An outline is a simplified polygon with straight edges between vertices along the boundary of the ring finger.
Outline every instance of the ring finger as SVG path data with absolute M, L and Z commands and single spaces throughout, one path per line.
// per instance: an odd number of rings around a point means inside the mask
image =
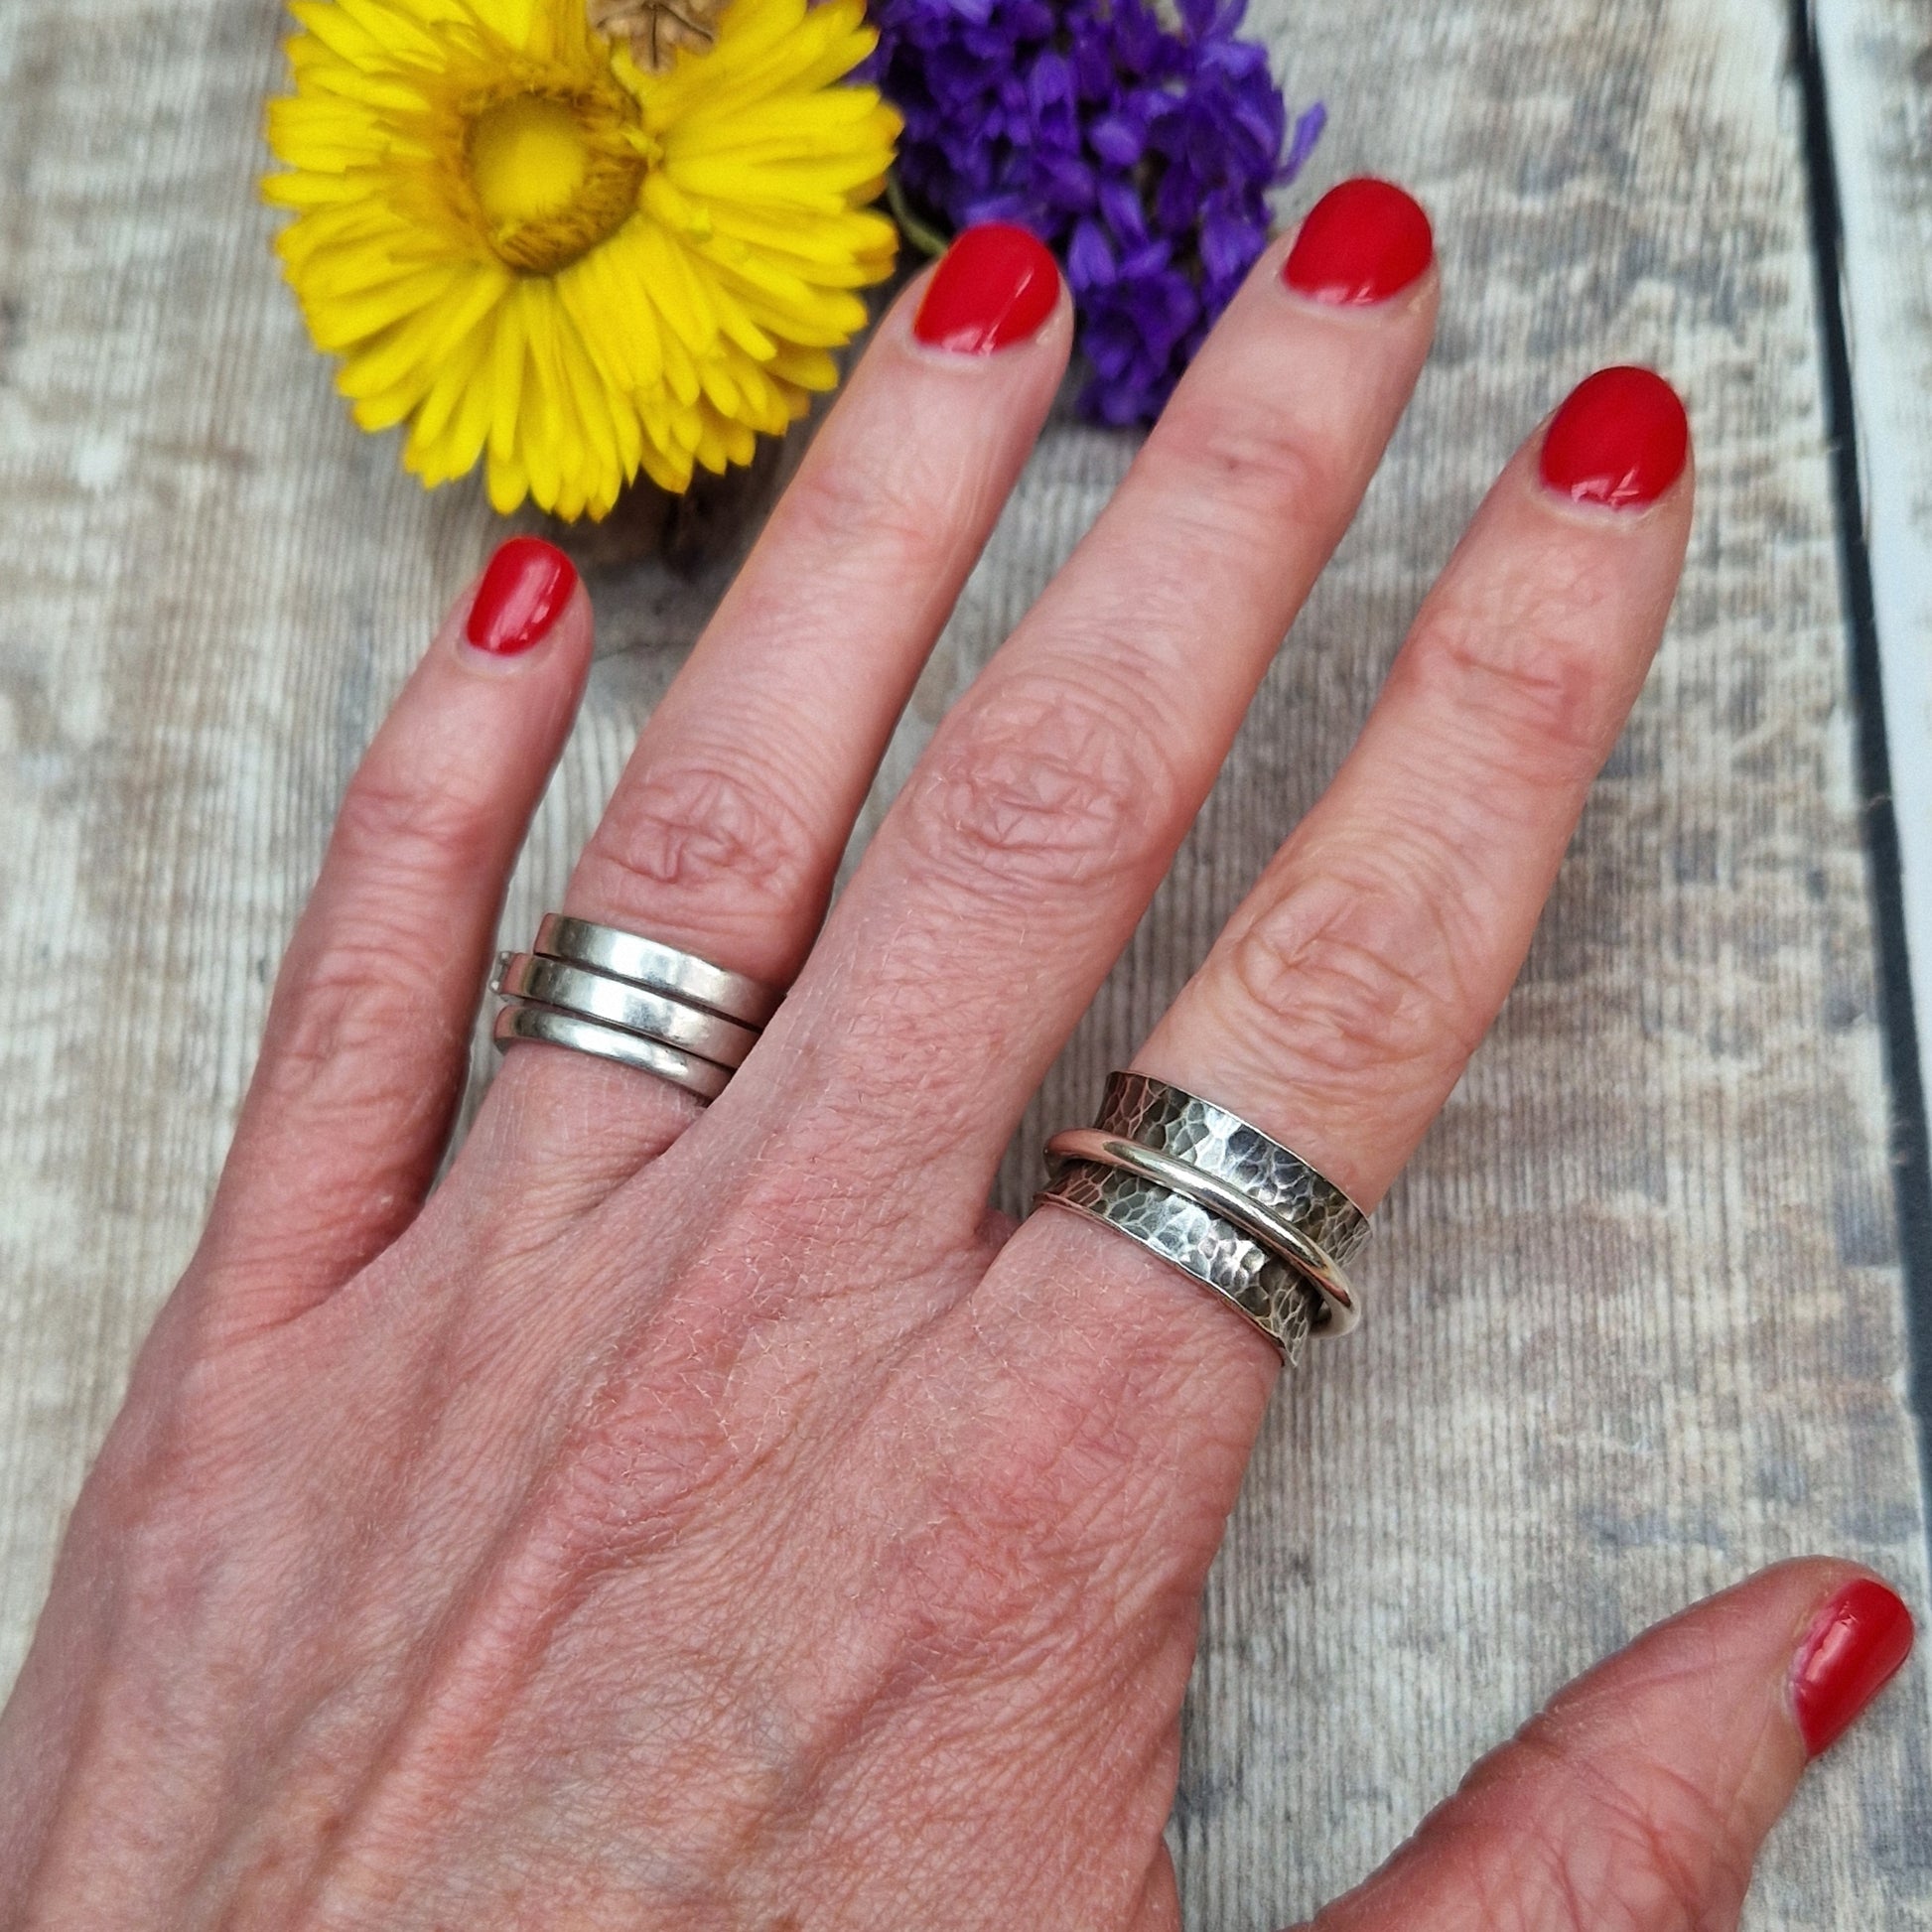
M 763 983 L 786 986 L 812 943 L 853 825 L 897 718 L 1041 425 L 1067 358 L 1072 316 L 1050 255 L 1023 231 L 993 223 L 963 235 L 934 274 L 894 306 L 714 621 L 646 727 L 565 896 L 569 914 L 644 934 Z M 542 1117 L 594 1107 L 599 1127 L 586 1180 L 620 1176 L 689 1123 L 697 1103 L 673 1087 L 575 1054 L 523 1050 L 498 1084 L 520 1109 L 536 1108 L 538 1139 L 557 1140 Z

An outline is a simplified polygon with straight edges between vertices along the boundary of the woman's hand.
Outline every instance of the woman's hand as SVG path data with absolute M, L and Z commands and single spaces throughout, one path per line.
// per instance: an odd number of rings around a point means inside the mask
M 512 857 L 570 723 L 591 651 L 589 605 L 554 552 L 513 545 L 450 620 L 367 755 L 278 986 L 261 1062 L 201 1252 L 159 1322 L 73 1521 L 40 1636 L 0 1733 L 0 1915 L 10 1927 L 1159 1927 L 1178 1913 L 1163 1842 L 1200 1590 L 1278 1369 L 1272 1350 L 1228 1309 L 1125 1240 L 1051 1210 L 1013 1232 L 985 1216 L 992 1173 L 1028 1098 L 1124 943 L 1214 777 L 1257 681 L 1358 501 L 1425 357 L 1438 294 L 1425 222 L 1404 197 L 1355 185 L 1257 268 L 1100 521 L 940 731 L 820 937 L 833 873 L 882 749 L 1045 413 L 1068 351 L 1069 308 L 1037 251 L 981 230 L 894 309 L 733 592 L 647 729 L 565 903 L 796 989 L 711 1110 L 646 1077 L 543 1046 L 513 1050 L 448 1179 L 428 1201 Z M 1358 746 L 1135 1061 L 1249 1116 L 1372 1205 L 1428 1126 L 1512 981 L 1586 793 L 1642 681 L 1676 584 L 1692 506 L 1680 412 L 1660 381 L 1632 373 L 1589 388 L 1510 463 L 1422 614 Z M 1842 1564 L 1777 1569 L 1658 1629 L 1570 1691 L 1483 1767 L 1384 1871 L 1322 1917 L 1334 1927 L 1720 1925 L 1734 1915 L 1756 1847 L 1805 1765 L 1901 1660 L 1910 1628 L 1894 1597 Z

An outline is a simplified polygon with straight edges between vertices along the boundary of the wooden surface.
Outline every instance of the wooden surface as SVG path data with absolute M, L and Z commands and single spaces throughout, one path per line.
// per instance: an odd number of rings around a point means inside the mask
M 1777 1556 L 1833 1549 L 1873 1562 L 1925 1603 L 1925 1515 L 1910 1415 L 1865 876 L 1859 835 L 1801 138 L 1781 0 L 1255 0 L 1295 97 L 1325 96 L 1332 129 L 1287 214 L 1339 175 L 1367 167 L 1408 181 L 1436 211 L 1449 288 L 1439 351 L 1368 509 L 1269 682 L 1231 767 L 1145 926 L 1036 1106 L 1010 1174 L 1018 1196 L 1045 1125 L 1080 1117 L 1348 743 L 1421 593 L 1507 448 L 1599 360 L 1654 358 L 1686 387 L 1699 434 L 1703 504 L 1671 640 L 1589 812 L 1517 995 L 1389 1207 L 1366 1274 L 1373 1319 L 1283 1391 L 1210 1593 L 1173 1836 L 1191 1924 L 1227 1932 L 1281 1924 L 1356 1878 L 1556 1684 L 1656 1617 Z M 251 185 L 279 22 L 266 0 L 4 0 L 0 34 L 0 965 L 12 1008 L 0 1044 L 0 1681 L 24 1648 L 66 1507 L 114 1405 L 130 1352 L 192 1244 L 248 1067 L 270 978 L 347 773 L 437 614 L 497 533 L 473 487 L 427 498 L 345 421 L 274 276 Z M 1806 1789 L 1773 1843 L 1746 1917 L 1753 1928 L 1932 1923 L 1932 1801 L 1926 1674 L 1919 1670 Z M 621 532 L 586 548 L 609 652 L 517 882 L 506 929 L 519 936 L 546 903 L 729 565 L 715 536 L 685 576 L 625 557 Z M 1061 421 L 1049 432 L 919 692 L 884 787 L 1091 518 L 1128 462 L 1127 442 Z M 1896 187 L 1910 141 L 1872 134 L 1864 193 L 1895 192 L 1873 233 L 1900 257 L 1873 277 L 1924 409 L 1924 207 Z M 1919 0 L 1844 0 L 1845 47 L 1910 48 Z M 1900 595 L 1923 595 L 1908 546 Z
M 1842 290 L 1851 343 L 1857 433 L 1863 483 L 1863 532 L 1868 549 L 1900 854 L 1910 972 L 1923 1062 L 1932 1039 L 1932 13 L 1923 0 L 1816 0 L 1817 39 L 1833 113 L 1835 158 L 1842 203 Z

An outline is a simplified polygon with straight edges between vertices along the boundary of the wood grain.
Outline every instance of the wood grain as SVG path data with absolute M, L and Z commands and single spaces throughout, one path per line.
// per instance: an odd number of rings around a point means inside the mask
M 1819 0 L 1813 15 L 1831 105 L 1844 230 L 1841 284 L 1850 339 L 1868 552 L 1880 655 L 1894 809 L 1898 825 L 1911 978 L 1923 1061 L 1932 1038 L 1932 14 L 1914 0 Z
M 1864 879 L 1857 826 L 1804 193 L 1780 0 L 1429 0 L 1364 17 L 1358 0 L 1256 0 L 1292 91 L 1328 99 L 1334 127 L 1294 205 L 1358 167 L 1406 178 L 1437 212 L 1449 289 L 1438 355 L 1362 520 L 1289 645 L 1194 838 L 1031 1117 L 1008 1179 L 1020 1199 L 1046 1128 L 1081 1117 L 1348 743 L 1422 591 L 1510 444 L 1598 360 L 1654 358 L 1685 385 L 1699 430 L 1703 508 L 1671 640 L 1588 816 L 1512 1005 L 1389 1207 L 1366 1273 L 1373 1317 L 1279 1400 L 1209 1596 L 1173 1835 L 1190 1923 L 1227 1932 L 1281 1924 L 1356 1878 L 1556 1684 L 1653 1618 L 1776 1556 L 1827 1548 L 1871 1561 L 1925 1601 L 1925 1520 L 1908 1410 Z M 0 23 L 0 961 L 14 1004 L 0 1053 L 0 1679 L 23 1651 L 66 1509 L 116 1401 L 131 1351 L 192 1244 L 248 1067 L 270 978 L 347 773 L 436 615 L 498 533 L 474 487 L 426 498 L 346 423 L 274 276 L 253 185 L 259 96 L 275 81 L 277 14 L 267 0 L 7 0 Z M 1922 1673 L 1810 1785 L 1773 1845 L 1747 1916 L 1754 1928 L 1924 1925 L 1932 1915 L 1932 1790 Z M 608 535 L 585 546 L 608 651 L 517 879 L 505 932 L 528 932 L 730 568 L 729 540 L 673 573 Z M 1008 511 L 894 748 L 869 823 L 941 714 L 1096 512 L 1129 460 L 1126 440 L 1057 420 Z M 1914 0 L 1868 0 L 1867 17 L 1903 21 Z

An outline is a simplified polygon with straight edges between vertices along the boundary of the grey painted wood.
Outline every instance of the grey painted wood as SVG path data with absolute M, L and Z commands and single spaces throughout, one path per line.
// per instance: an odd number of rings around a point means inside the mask
M 1922 1060 L 1932 1042 L 1932 15 L 1920 0 L 1820 0 L 1814 10 L 1831 107 L 1844 223 L 1842 288 L 1852 351 L 1859 445 L 1865 492 L 1864 517 L 1881 661 L 1894 806 L 1899 832 L 1908 945 Z
M 1343 750 L 1428 580 L 1510 443 L 1596 361 L 1653 357 L 1685 384 L 1700 432 L 1704 507 L 1671 641 L 1587 817 L 1520 989 L 1382 1220 L 1365 1331 L 1284 1390 L 1209 1595 L 1174 1833 L 1191 1924 L 1278 1925 L 1358 1876 L 1558 1682 L 1653 1618 L 1776 1556 L 1827 1548 L 1871 1560 L 1925 1601 L 1924 1519 L 1908 1417 L 1866 903 L 1857 832 L 1803 190 L 1779 0 L 1465 0 L 1364 11 L 1359 0 L 1256 0 L 1293 90 L 1328 98 L 1334 128 L 1288 213 L 1324 182 L 1366 166 L 1413 183 L 1436 209 L 1450 286 L 1440 349 L 1366 513 L 1267 686 L 1232 765 L 1158 903 L 1032 1115 L 1010 1176 L 1017 1199 L 1047 1125 L 1079 1118 Z M 23 1649 L 67 1504 L 115 1403 L 130 1352 L 192 1243 L 248 1066 L 269 979 L 347 773 L 435 616 L 495 534 L 475 488 L 426 498 L 345 421 L 275 280 L 250 183 L 278 24 L 268 0 L 10 0 L 0 11 L 0 964 L 14 1007 L 0 1042 L 0 1679 Z M 1924 1925 L 1932 1915 L 1926 1677 L 1917 1674 L 1806 1791 L 1775 1841 L 1748 1914 L 1753 1927 Z M 546 903 L 729 565 L 731 541 L 697 523 L 685 576 L 637 555 L 640 531 L 607 531 L 584 545 L 610 650 L 519 874 L 505 931 L 520 937 Z M 1124 441 L 1061 421 L 1050 433 L 970 587 L 890 760 L 881 793 L 1101 504 L 1129 457 Z

